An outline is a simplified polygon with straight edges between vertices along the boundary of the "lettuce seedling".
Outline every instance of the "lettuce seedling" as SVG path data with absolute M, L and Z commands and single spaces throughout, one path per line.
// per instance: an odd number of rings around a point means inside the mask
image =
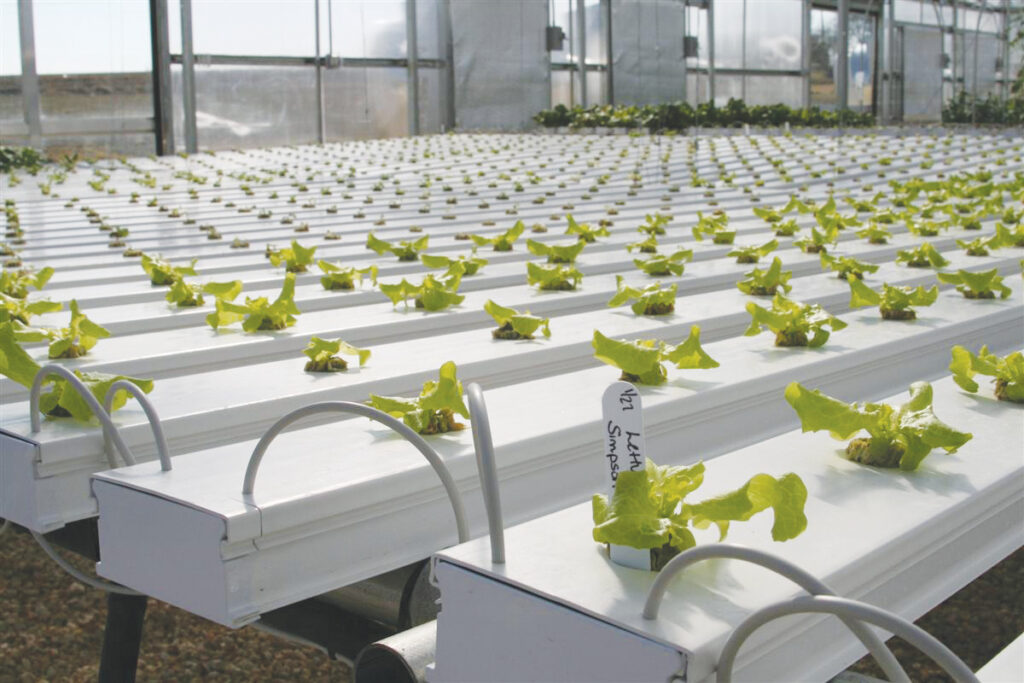
M 784 211 L 777 210 L 772 208 L 753 207 L 753 212 L 756 216 L 761 218 L 765 221 L 770 224 L 781 222 L 783 218 Z
M 499 328 L 492 330 L 492 335 L 495 339 L 508 340 L 533 339 L 533 334 L 540 330 L 545 337 L 550 337 L 549 319 L 532 315 L 527 311 L 518 311 L 512 308 L 501 306 L 489 299 L 484 306 L 484 310 L 493 317 Z
M 650 276 L 666 276 L 670 275 L 679 276 L 684 272 L 686 262 L 691 261 L 694 251 L 687 249 L 677 251 L 670 255 L 656 254 L 646 259 L 633 259 L 635 266 Z
M 425 250 L 428 246 L 429 236 L 425 235 L 414 241 L 400 241 L 396 244 L 393 244 L 376 237 L 374 233 L 370 232 L 367 237 L 366 247 L 381 255 L 387 252 L 389 252 L 396 256 L 397 260 L 406 262 L 418 260 L 420 252 Z
M 737 247 L 726 256 L 735 256 L 737 264 L 747 264 L 758 263 L 760 259 L 775 250 L 778 246 L 777 240 L 773 239 L 759 246 L 753 246 Z
M 162 286 L 170 286 L 177 280 L 187 275 L 196 276 L 195 265 L 198 259 L 192 259 L 188 266 L 174 266 L 169 262 L 159 257 L 152 257 L 144 253 L 141 258 L 142 267 L 149 277 L 153 285 Z
M 70 417 L 83 422 L 89 422 L 93 416 L 90 406 L 63 377 L 51 376 L 44 383 L 44 387 L 50 387 L 49 391 L 44 391 L 40 398 L 40 412 L 49 417 Z M 0 323 L 0 374 L 30 389 L 41 367 L 18 345 L 13 322 Z M 153 390 L 153 381 L 120 375 L 75 371 L 74 373 L 102 404 L 111 385 L 118 380 L 127 380 L 137 385 L 147 393 Z M 130 396 L 126 391 L 118 391 L 114 398 L 111 410 L 116 410 L 124 406 Z
M 1021 223 L 1024 218 L 1024 208 L 1015 211 L 1012 207 L 1006 207 L 1001 215 L 1001 219 L 1004 224 L 1015 225 Z
M 316 263 L 323 273 L 320 281 L 323 288 L 330 291 L 339 290 L 353 290 L 357 282 L 361 284 L 364 277 L 369 277 L 372 283 L 377 284 L 378 267 L 374 264 L 364 268 L 344 267 L 321 259 Z
M 835 244 L 838 239 L 838 228 L 834 225 L 820 229 L 813 226 L 809 237 L 805 237 L 794 241 L 794 245 L 801 249 L 804 253 L 819 253 L 826 252 L 829 245 Z
M 650 236 L 662 235 L 666 234 L 665 226 L 669 224 L 671 220 L 670 216 L 665 215 L 658 213 L 645 215 L 645 222 L 638 227 L 638 231 L 646 234 Z
M 831 331 L 838 331 L 848 326 L 845 322 L 829 314 L 818 305 L 801 303 L 787 298 L 781 293 L 776 293 L 773 299 L 771 311 L 749 301 L 746 308 L 752 318 L 750 326 L 744 333 L 747 337 L 757 335 L 766 327 L 775 333 L 775 345 L 784 347 L 797 346 L 820 347 L 827 341 Z
M 917 247 L 909 250 L 902 250 L 898 252 L 896 259 L 896 263 L 903 263 L 910 267 L 925 268 L 929 267 L 934 268 L 938 268 L 948 265 L 949 261 L 942 256 L 930 243 L 926 242 Z
M 957 345 L 952 348 L 952 361 L 949 367 L 955 382 L 968 393 L 976 393 L 980 387 L 973 378 L 975 374 L 991 376 L 995 385 L 995 396 L 1000 400 L 1024 404 L 1024 356 L 1019 350 L 1003 358 L 991 353 L 984 345 L 976 355 L 964 347 Z
M 881 225 L 872 222 L 869 226 L 856 232 L 857 236 L 866 239 L 868 243 L 877 245 L 886 244 L 892 235 L 889 229 Z
M 678 369 L 706 369 L 718 367 L 719 363 L 709 356 L 703 349 L 700 343 L 700 328 L 694 324 L 687 339 L 677 345 L 673 346 L 657 339 L 637 340 L 611 339 L 595 330 L 592 342 L 595 358 L 622 371 L 620 380 L 647 385 L 660 385 L 667 381 L 667 372 L 661 361 L 672 362 Z
M 1018 224 L 1011 228 L 1001 223 L 996 223 L 996 235 L 998 242 L 998 248 L 1007 247 L 1024 247 L 1024 225 Z
M 59 302 L 54 302 L 47 299 L 43 300 L 30 301 L 26 298 L 15 298 L 0 292 L 0 323 L 11 321 L 27 325 L 33 316 L 62 310 L 63 304 Z
M 528 238 L 527 243 L 527 247 L 530 252 L 538 256 L 542 256 L 547 258 L 547 262 L 551 264 L 570 264 L 574 263 L 579 255 L 587 244 L 585 240 L 578 240 L 566 245 L 560 245 L 548 244 L 534 240 Z
M 101 326 L 90 320 L 81 312 L 76 300 L 69 302 L 70 316 L 69 326 L 64 328 L 35 328 L 27 327 L 15 330 L 15 336 L 18 341 L 27 342 L 49 341 L 48 355 L 49 359 L 63 359 L 78 358 L 85 355 L 100 339 L 110 337 L 110 332 Z
M 425 382 L 419 397 L 412 399 L 371 395 L 368 404 L 397 418 L 401 418 L 406 425 L 421 434 L 434 434 L 462 430 L 466 426 L 456 421 L 455 414 L 467 419 L 471 416 L 463 398 L 463 390 L 461 382 L 456 378 L 456 365 L 449 360 L 441 366 L 438 380 Z
M 636 301 L 630 306 L 636 315 L 666 315 L 674 312 L 674 307 L 678 285 L 674 284 L 664 290 L 659 281 L 642 289 L 639 289 L 624 285 L 624 278 L 620 275 L 616 275 L 617 292 L 608 303 L 609 308 L 620 306 L 636 298 Z
M 528 285 L 536 285 L 542 290 L 562 291 L 567 290 L 575 290 L 583 278 L 583 274 L 572 265 L 542 265 L 531 262 L 527 262 Z
M 232 301 L 242 292 L 242 282 L 238 280 L 220 283 L 211 282 L 200 285 L 187 283 L 183 278 L 174 282 L 165 297 L 169 303 L 173 303 L 180 307 L 191 307 L 202 306 L 205 302 L 202 294 L 209 294 L 218 299 Z
M 424 277 L 420 284 L 416 285 L 403 278 L 399 284 L 379 284 L 380 289 L 392 302 L 395 307 L 401 300 L 407 309 L 409 299 L 413 299 L 415 307 L 431 311 L 438 311 L 461 303 L 465 297 L 457 293 L 462 278 L 462 265 L 455 261 L 447 275 L 439 277 L 429 274 Z
M 29 286 L 39 291 L 43 288 L 55 272 L 52 267 L 46 267 L 35 273 L 26 269 L 4 269 L 0 275 L 0 293 L 16 299 L 23 299 L 27 296 Z
M 595 494 L 592 499 L 593 539 L 597 542 L 651 550 L 652 570 L 659 570 L 675 555 L 695 546 L 697 542 L 691 528 L 704 529 L 713 525 L 719 530 L 719 540 L 724 540 L 732 522 L 748 520 L 758 513 L 771 508 L 775 517 L 771 532 L 774 541 L 785 541 L 797 537 L 806 529 L 807 521 L 804 511 L 807 495 L 806 487 L 798 475 L 789 472 L 777 478 L 767 474 L 756 474 L 739 489 L 696 503 L 687 503 L 685 498 L 702 485 L 705 471 L 704 463 L 687 466 L 659 466 L 647 459 L 644 471 L 623 471 L 619 473 L 611 500 L 604 494 Z
M 460 254 L 456 260 L 442 255 L 420 254 L 420 261 L 428 268 L 435 269 L 446 268 L 446 275 L 452 274 L 456 268 L 456 263 L 461 266 L 463 275 L 470 276 L 477 274 L 481 268 L 488 264 L 488 260 L 474 255 L 469 257 Z
M 652 254 L 657 253 L 658 243 L 656 235 L 650 235 L 642 240 L 627 244 L 627 251 L 631 253 L 635 249 L 642 253 L 647 253 Z
M 259 330 L 280 330 L 295 324 L 296 320 L 295 316 L 301 313 L 294 302 L 295 274 L 286 273 L 282 289 L 276 300 L 271 304 L 266 297 L 251 298 L 247 297 L 244 305 L 217 299 L 215 312 L 206 317 L 207 322 L 215 329 L 241 321 L 244 332 L 253 332 Z
M 606 237 L 611 235 L 607 228 L 601 225 L 595 228 L 585 223 L 581 224 L 576 222 L 572 215 L 567 215 L 568 226 L 565 234 L 572 235 L 577 235 L 579 240 L 588 243 L 592 243 L 596 241 L 597 237 Z
M 746 274 L 746 278 L 736 283 L 739 290 L 747 294 L 757 296 L 771 296 L 777 293 L 780 287 L 787 293 L 793 288 L 787 283 L 793 275 L 792 271 L 783 271 L 781 259 L 775 256 L 767 271 L 756 268 Z
M 998 273 L 998 269 L 976 273 L 961 269 L 954 273 L 937 272 L 936 276 L 939 281 L 943 283 L 956 285 L 956 289 L 961 292 L 964 297 L 970 299 L 994 299 L 997 292 L 1004 299 L 1010 296 L 1012 290 L 1002 282 L 1003 278 Z
M 522 235 L 525 230 L 525 224 L 520 220 L 515 223 L 513 227 L 501 234 L 494 237 L 488 237 L 474 234 L 469 236 L 477 247 L 487 246 L 491 245 L 494 251 L 501 252 L 511 251 L 516 240 Z
M 934 286 L 927 291 L 922 285 L 915 288 L 907 286 L 893 286 L 883 283 L 881 292 L 873 290 L 858 279 L 848 279 L 851 292 L 850 308 L 878 305 L 880 309 L 881 317 L 886 320 L 911 320 L 916 319 L 916 311 L 910 306 L 931 306 L 938 298 L 938 287 Z
M 895 224 L 901 219 L 901 215 L 889 208 L 875 210 L 873 213 L 870 220 L 874 223 L 883 224 Z
M 371 355 L 370 350 L 355 347 L 339 339 L 328 340 L 313 336 L 303 352 L 310 360 L 305 364 L 304 371 L 309 372 L 316 372 L 323 373 L 345 371 L 348 366 L 348 362 L 338 356 L 338 353 L 357 357 L 360 367 L 364 365 Z
M 981 237 L 971 240 L 956 240 L 957 246 L 964 250 L 967 256 L 984 257 L 990 254 L 989 249 L 994 243 L 998 241 L 998 237 L 994 235 L 987 238 Z
M 928 220 L 917 222 L 908 219 L 906 222 L 909 233 L 922 237 L 933 237 L 938 235 L 942 229 L 948 226 L 945 223 L 932 220 Z
M 856 260 L 852 257 L 834 256 L 822 252 L 820 255 L 820 261 L 823 269 L 829 269 L 836 272 L 839 279 L 863 279 L 864 273 L 875 273 L 880 266 Z
M 813 199 L 806 203 L 795 195 L 792 195 L 787 203 L 779 212 L 784 215 L 797 211 L 800 214 L 808 214 L 815 211 Z M 834 208 L 834 200 L 833 202 L 833 210 Z
M 794 218 L 789 220 L 780 222 L 774 224 L 774 232 L 775 236 L 790 237 L 796 234 L 801 229 Z
M 865 465 L 914 471 L 933 448 L 942 448 L 948 453 L 952 453 L 972 438 L 972 434 L 960 432 L 940 421 L 932 411 L 933 391 L 928 382 L 916 382 L 910 386 L 910 401 L 898 407 L 877 403 L 847 403 L 825 395 L 818 391 L 809 391 L 796 382 L 787 385 L 785 398 L 798 414 L 804 432 L 826 430 L 837 440 L 846 440 L 862 430 L 867 431 L 869 437 L 853 439 L 846 447 L 846 458 Z
M 308 267 L 314 262 L 314 254 L 317 248 L 316 246 L 307 248 L 301 246 L 297 241 L 293 240 L 290 247 L 268 252 L 268 257 L 272 264 L 276 267 L 284 264 L 286 272 L 291 273 L 297 273 L 306 272 Z
M 736 230 L 731 231 L 727 229 L 728 217 L 725 213 L 716 213 L 709 216 L 704 216 L 702 212 L 698 211 L 698 224 L 692 228 L 692 234 L 697 241 L 703 241 L 706 236 L 710 236 L 714 244 L 732 244 L 735 238 Z

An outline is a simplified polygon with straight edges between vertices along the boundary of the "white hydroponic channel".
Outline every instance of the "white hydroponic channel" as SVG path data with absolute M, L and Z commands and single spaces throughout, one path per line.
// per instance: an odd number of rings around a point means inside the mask
M 0 516 L 42 532 L 100 514 L 103 575 L 220 622 L 240 626 L 266 611 L 421 559 L 456 540 L 450 507 L 429 465 L 402 441 L 363 419 L 301 424 L 275 441 L 252 497 L 240 494 L 245 465 L 259 435 L 289 410 L 317 401 L 366 399 L 370 394 L 413 395 L 451 359 L 463 383 L 478 381 L 487 391 L 507 523 L 521 522 L 579 503 L 601 487 L 600 393 L 619 373 L 593 358 L 592 334 L 680 342 L 698 325 L 706 351 L 722 365 L 714 370 L 670 370 L 667 384 L 643 388 L 650 452 L 659 463 L 683 463 L 717 456 L 791 430 L 797 423 L 781 392 L 794 379 L 854 401 L 893 396 L 912 381 L 945 376 L 954 343 L 1005 353 L 1021 345 L 1020 248 L 991 248 L 989 256 L 968 256 L 958 242 L 994 236 L 1005 210 L 1021 210 L 1021 142 L 996 135 L 905 135 L 884 131 L 868 135 L 667 137 L 519 135 L 458 135 L 100 162 L 3 178 L 0 186 L 20 221 L 20 235 L 6 218 L 9 269 L 53 267 L 51 282 L 29 299 L 76 300 L 87 315 L 113 333 L 81 358 L 57 362 L 74 369 L 156 378 L 151 399 L 163 422 L 175 469 L 161 473 L 144 413 L 134 401 L 112 417 L 141 463 L 90 477 L 108 468 L 98 427 L 50 418 L 33 434 L 25 388 L 0 378 Z M 747 338 L 747 302 L 770 300 L 741 293 L 734 284 L 755 266 L 734 263 L 729 247 L 693 238 L 699 213 L 725 212 L 740 247 L 772 240 L 775 226 L 751 209 L 784 207 L 793 195 L 820 208 L 833 195 L 839 212 L 864 224 L 842 230 L 829 253 L 879 265 L 865 284 L 936 285 L 935 269 L 899 266 L 896 254 L 928 241 L 950 261 L 942 270 L 999 271 L 1013 292 L 1008 299 L 968 300 L 948 285 L 914 322 L 880 322 L 876 308 L 850 310 L 849 286 L 796 244 L 819 225 L 814 214 L 789 213 L 799 228 L 755 267 L 764 269 L 775 255 L 792 274 L 792 298 L 819 304 L 849 324 L 820 349 L 776 349 L 769 333 Z M 321 259 L 347 266 L 378 265 L 381 283 L 418 282 L 428 269 L 365 249 L 368 232 L 391 242 L 429 237 L 427 253 L 455 257 L 472 253 L 465 235 L 499 236 L 520 219 L 527 229 L 511 251 L 476 250 L 489 264 L 461 281 L 462 304 L 438 312 L 393 304 L 366 280 L 352 291 L 324 291 L 317 266 L 296 275 L 297 322 L 286 330 L 245 333 L 236 325 L 215 331 L 204 322 L 214 304 L 182 309 L 163 301 L 168 288 L 153 286 L 138 262 L 140 252 L 185 266 L 196 258 L 194 283 L 241 280 L 243 296 L 276 298 L 285 276 L 264 254 L 294 240 Z M 568 216 L 610 232 L 585 248 L 576 263 L 584 277 L 577 291 L 540 291 L 526 282 L 527 239 L 566 245 Z M 455 475 L 476 534 L 485 529 L 469 430 L 428 437 Z M 671 217 L 657 248 L 664 254 L 692 248 L 693 258 L 680 275 L 650 277 L 634 266 L 640 223 L 655 212 Z M 302 350 L 313 336 L 343 339 L 373 352 L 366 366 L 332 374 L 305 373 Z M 482 305 L 488 300 L 550 318 L 551 338 L 500 342 Z M 618 275 L 631 286 L 678 285 L 674 314 L 637 317 L 628 307 L 608 308 Z M 894 215 L 887 244 L 870 244 L 856 231 Z M 33 318 L 33 325 L 67 325 L 67 309 Z M 937 181 L 911 198 L 890 184 Z M 914 231 L 927 221 L 939 223 L 939 235 L 923 238 Z M 44 344 L 25 346 L 37 363 L 48 362 Z M 965 178 L 951 194 L 940 190 L 950 178 Z

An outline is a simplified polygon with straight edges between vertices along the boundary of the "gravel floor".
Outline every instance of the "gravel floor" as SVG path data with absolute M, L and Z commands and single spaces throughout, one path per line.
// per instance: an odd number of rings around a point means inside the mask
M 75 582 L 48 559 L 28 535 L 9 532 L 0 537 L 0 682 L 95 681 L 106 611 L 104 595 Z M 234 632 L 159 602 L 149 600 L 139 664 L 139 681 L 350 681 L 350 669 L 311 648 L 292 644 L 249 627 Z M 975 670 L 1024 631 L 1024 550 L 1019 550 L 917 622 L 949 646 Z M 948 680 L 938 669 L 900 641 L 890 643 L 915 682 L 936 683 Z M 860 673 L 881 677 L 881 672 L 866 658 L 853 668 Z M 75 560 L 85 569 L 90 563 Z

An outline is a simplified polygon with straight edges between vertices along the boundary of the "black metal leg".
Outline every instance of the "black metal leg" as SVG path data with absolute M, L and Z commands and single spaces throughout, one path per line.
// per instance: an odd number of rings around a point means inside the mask
M 134 683 L 147 601 L 146 596 L 125 595 L 110 593 L 108 597 L 108 608 L 99 673 L 99 683 Z

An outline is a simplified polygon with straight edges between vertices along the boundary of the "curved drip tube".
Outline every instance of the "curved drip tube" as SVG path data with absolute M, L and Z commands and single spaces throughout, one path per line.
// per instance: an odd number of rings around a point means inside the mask
M 477 463 L 488 521 L 490 537 L 492 562 L 496 564 L 504 564 L 505 560 L 504 529 L 500 497 L 500 490 L 496 470 L 496 463 L 487 410 L 482 389 L 478 384 L 472 383 L 466 388 Z
M 116 394 L 120 390 L 127 391 L 140 403 L 150 424 L 153 434 L 162 471 L 170 471 L 172 467 L 171 461 L 162 425 L 155 409 L 143 390 L 135 384 L 127 380 L 118 380 L 111 385 L 107 392 L 104 402 L 104 407 L 109 414 Z M 126 464 L 133 465 L 135 461 L 134 455 L 127 451 Z M 110 452 L 110 439 L 105 431 L 105 436 L 108 452 Z
M 676 575 L 693 564 L 709 559 L 720 558 L 738 559 L 759 565 L 789 579 L 813 595 L 835 597 L 835 592 L 824 583 L 798 566 L 779 557 L 756 549 L 726 544 L 715 544 L 695 547 L 681 553 L 668 562 L 658 575 L 649 591 L 643 612 L 644 619 L 651 620 L 657 619 L 660 606 L 669 584 Z M 858 620 L 839 615 L 845 625 L 851 630 L 877 661 L 889 679 L 895 683 L 909 683 L 910 679 L 880 637 Z
M 459 542 L 464 542 L 470 539 L 466 517 L 461 496 L 449 470 L 437 452 L 417 433 L 399 420 L 383 412 L 360 403 L 338 401 L 317 403 L 299 408 L 283 416 L 270 427 L 257 444 L 250 458 L 243 481 L 242 494 L 248 496 L 252 495 L 261 461 L 271 443 L 285 428 L 301 418 L 322 413 L 350 413 L 366 417 L 391 428 L 412 444 L 428 461 L 441 480 L 452 506 L 457 525 Z
M 902 638 L 932 659 L 958 683 L 978 683 L 978 679 L 963 661 L 938 640 L 914 624 L 894 614 L 875 606 L 830 595 L 804 596 L 770 605 L 752 614 L 733 631 L 722 650 L 715 677 L 719 683 L 731 683 L 735 658 L 744 641 L 761 626 L 771 621 L 788 615 L 806 613 L 822 613 L 835 615 L 847 623 L 855 620 L 859 623 L 866 622 L 882 628 Z

